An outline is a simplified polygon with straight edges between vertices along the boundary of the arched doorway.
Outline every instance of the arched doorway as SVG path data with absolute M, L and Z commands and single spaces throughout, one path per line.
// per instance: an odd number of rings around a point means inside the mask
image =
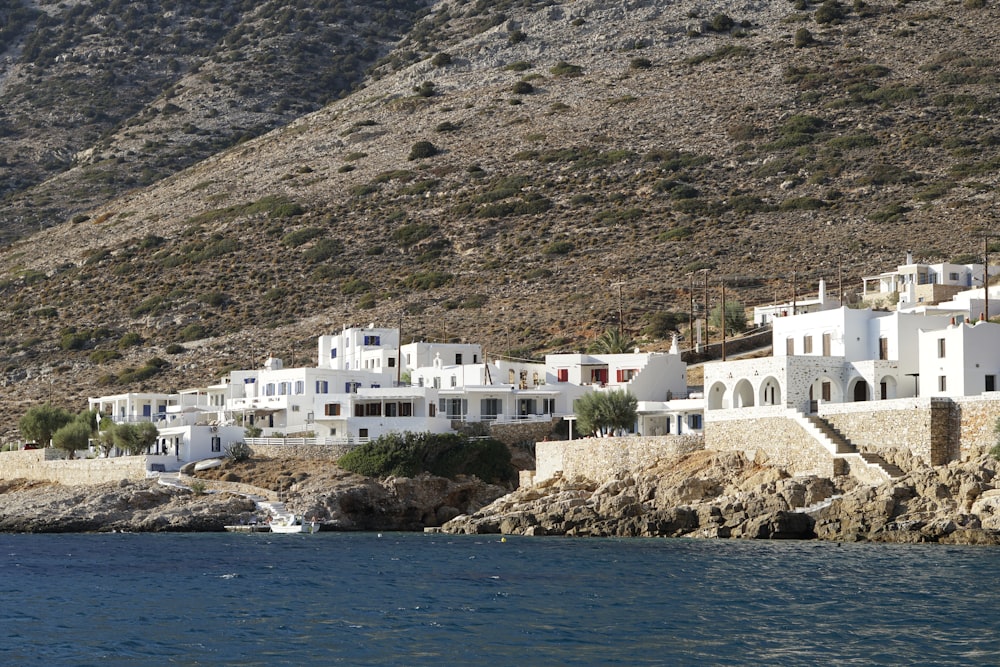
M 898 397 L 898 388 L 896 378 L 892 376 L 884 376 L 879 383 L 879 400 L 890 400 Z
M 707 401 L 707 406 L 709 410 L 714 410 L 723 409 L 726 386 L 723 382 L 715 382 L 712 386 L 708 394 Z
M 754 394 L 753 387 L 747 379 L 740 379 L 737 383 L 734 389 L 733 402 L 733 407 L 739 408 L 750 407 L 754 407 Z
M 849 390 L 849 394 L 853 402 L 863 402 L 871 400 L 871 394 L 870 387 L 864 378 L 856 378 L 853 382 L 853 387 Z
M 782 394 L 780 385 L 775 377 L 769 376 L 762 381 L 760 392 L 760 398 L 758 402 L 761 405 L 780 405 L 782 402 Z

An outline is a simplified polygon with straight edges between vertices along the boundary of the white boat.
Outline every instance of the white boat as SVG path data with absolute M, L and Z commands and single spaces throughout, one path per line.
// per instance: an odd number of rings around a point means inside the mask
M 311 534 L 316 533 L 319 529 L 319 524 L 315 521 L 304 521 L 292 514 L 276 515 L 270 522 L 271 532 L 278 533 L 304 533 Z

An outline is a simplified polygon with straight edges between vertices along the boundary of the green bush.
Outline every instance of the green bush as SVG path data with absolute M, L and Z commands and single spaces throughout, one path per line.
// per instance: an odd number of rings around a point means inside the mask
M 282 243 L 287 247 L 294 248 L 304 244 L 311 240 L 320 236 L 325 232 L 317 227 L 306 227 L 290 232 L 282 237 Z
M 550 68 L 550 72 L 553 76 L 570 77 L 577 77 L 582 76 L 583 70 L 581 66 L 571 64 L 564 61 L 559 61 L 557 64 Z
M 209 335 L 209 331 L 201 324 L 192 323 L 183 328 L 180 332 L 180 340 L 184 342 L 189 342 L 202 339 Z
M 545 246 L 542 252 L 547 255 L 565 255 L 572 252 L 575 246 L 571 241 L 565 240 L 554 241 Z
M 118 347 L 121 349 L 141 345 L 144 341 L 141 335 L 136 332 L 128 332 L 121 337 L 118 342 Z
M 429 141 L 418 141 L 412 145 L 408 158 L 410 161 L 432 157 L 438 153 L 438 149 Z
M 803 27 L 797 30 L 794 35 L 794 48 L 804 48 L 812 45 L 816 42 L 811 32 Z
M 841 3 L 837 0 L 825 0 L 822 4 L 816 11 L 814 15 L 814 19 L 818 24 L 835 23 L 839 23 L 844 19 L 846 15 Z
M 445 52 L 438 52 L 431 60 L 431 64 L 435 67 L 439 68 L 449 66 L 453 61 L 453 57 L 449 54 Z
M 412 477 L 424 472 L 440 476 L 454 478 L 460 475 L 473 475 L 489 483 L 507 484 L 514 480 L 516 473 L 510 463 L 510 453 L 506 445 L 494 439 L 479 439 L 473 440 L 457 434 L 406 433 L 389 434 L 357 447 L 337 461 L 340 467 L 355 473 L 378 478 L 397 476 Z
M 531 83 L 522 80 L 515 83 L 512 87 L 512 91 L 514 94 L 521 95 L 530 94 L 534 92 L 534 88 Z
M 227 447 L 226 452 L 227 458 L 235 462 L 241 462 L 249 460 L 252 455 L 252 448 L 244 442 L 236 442 Z
M 424 272 L 418 272 L 410 275 L 404 281 L 405 286 L 412 289 L 427 290 L 434 289 L 448 283 L 454 277 L 450 273 L 435 271 L 428 271 Z
M 649 58 L 643 57 L 637 57 L 631 59 L 629 65 L 631 69 L 649 69 L 653 66 L 652 62 Z

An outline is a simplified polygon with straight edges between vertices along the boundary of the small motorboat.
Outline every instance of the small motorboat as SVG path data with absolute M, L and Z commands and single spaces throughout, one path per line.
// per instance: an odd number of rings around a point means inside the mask
M 319 523 L 315 521 L 305 521 L 297 517 L 293 514 L 284 514 L 273 517 L 270 523 L 271 532 L 276 533 L 303 533 L 312 534 L 318 532 L 319 528 Z

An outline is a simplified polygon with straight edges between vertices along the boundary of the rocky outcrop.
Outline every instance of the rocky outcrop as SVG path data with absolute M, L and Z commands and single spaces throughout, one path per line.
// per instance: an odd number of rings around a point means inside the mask
M 440 529 L 450 533 L 503 533 L 533 535 L 711 537 L 759 539 L 800 539 L 817 537 L 828 540 L 1000 544 L 1000 490 L 993 490 L 996 462 L 989 458 L 919 470 L 899 480 L 876 487 L 858 485 L 852 478 L 791 477 L 782 469 L 753 463 L 737 453 L 697 452 L 598 486 L 587 479 L 552 479 L 515 492 L 474 513 L 458 516 Z
M 189 490 L 161 485 L 151 480 L 84 486 L 19 481 L 0 481 L 0 532 L 93 532 L 222 531 L 226 525 L 247 524 L 254 518 L 264 519 L 254 501 L 245 496 L 227 492 L 195 493 Z M 292 472 L 281 466 L 257 465 L 258 478 L 247 478 L 258 483 L 271 477 L 281 482 L 281 496 L 288 511 L 320 521 L 324 530 L 393 530 L 418 531 L 439 525 L 463 513 L 473 512 L 506 493 L 506 489 L 486 484 L 475 478 L 448 479 L 430 476 L 378 480 L 348 473 L 313 461 L 309 471 Z
M 248 499 L 227 494 L 197 495 L 189 491 L 158 485 L 155 481 L 123 482 L 86 486 L 67 486 L 45 483 L 2 482 L 0 508 L 0 532 L 189 532 L 222 530 L 224 525 L 235 522 L 241 513 L 252 511 L 254 503 Z

